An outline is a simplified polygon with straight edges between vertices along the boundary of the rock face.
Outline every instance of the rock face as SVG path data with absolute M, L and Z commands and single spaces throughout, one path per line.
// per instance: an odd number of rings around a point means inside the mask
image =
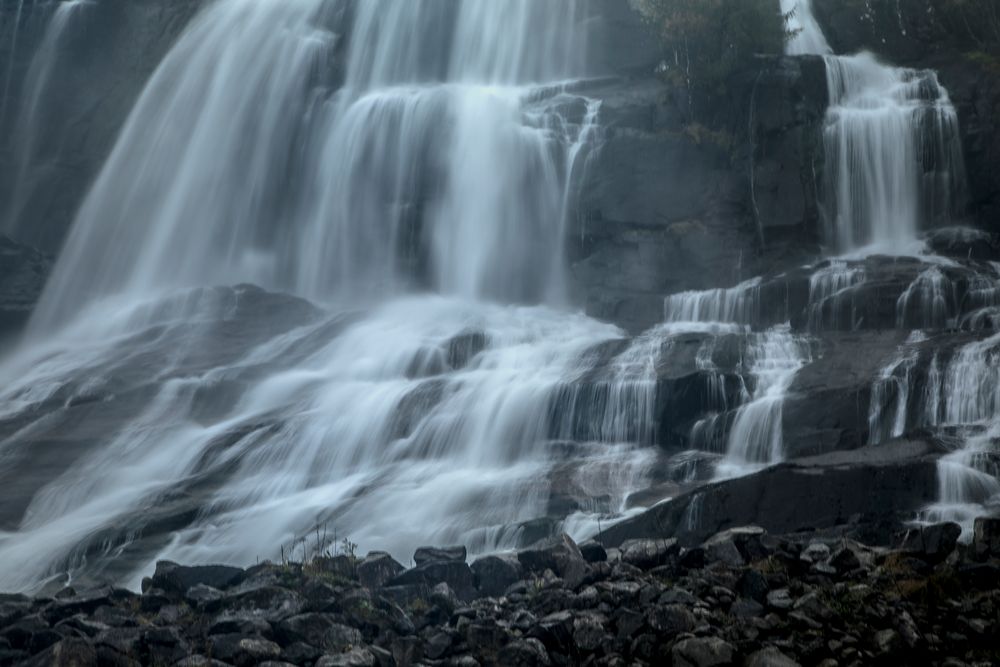
M 103 0 L 82 5 L 72 11 L 60 38 L 53 40 L 51 17 L 59 3 L 4 2 L 0 9 L 0 60 L 11 75 L 0 126 L 0 223 L 20 241 L 56 253 L 85 193 L 103 163 L 145 83 L 192 16 L 202 5 L 204 0 Z M 21 22 L 14 21 L 22 4 Z M 42 49 L 48 39 L 51 50 Z
M 4 664 L 92 666 L 122 664 L 224 665 L 303 664 L 330 666 L 486 665 L 665 664 L 703 666 L 792 667 L 805 664 L 993 664 L 998 660 L 996 615 L 1000 598 L 998 557 L 961 546 L 939 544 L 943 553 L 875 548 L 841 537 L 775 536 L 756 526 L 741 526 L 710 537 L 702 547 L 677 551 L 673 540 L 634 541 L 629 549 L 608 551 L 608 559 L 583 566 L 585 576 L 574 585 L 551 570 L 523 570 L 503 594 L 474 590 L 467 603 L 459 603 L 447 583 L 401 592 L 397 586 L 366 588 L 354 576 L 330 576 L 327 562 L 263 564 L 244 570 L 219 566 L 188 567 L 160 562 L 143 595 L 106 587 L 87 592 L 64 589 L 51 598 L 8 595 L 0 598 L 0 660 Z M 540 567 L 580 551 L 568 537 L 508 557 Z M 196 597 L 177 591 L 193 581 L 196 588 L 216 584 L 212 597 Z M 630 551 L 644 554 L 638 565 L 625 558 Z M 667 552 L 673 557 L 646 559 L 649 554 Z
M 0 235 L 0 340 L 17 332 L 27 321 L 41 293 L 51 268 L 51 260 L 41 252 L 13 241 L 6 237 Z
M 805 530 L 830 530 L 884 543 L 920 509 L 937 499 L 936 447 L 918 442 L 898 442 L 857 452 L 839 452 L 774 467 L 750 476 L 712 484 L 658 506 L 633 519 L 604 531 L 601 539 L 608 544 L 619 544 L 629 539 L 671 535 L 690 547 L 729 527 L 755 523 L 774 533 L 793 533 Z
M 659 320 L 663 294 L 728 285 L 749 277 L 795 265 L 816 252 L 818 240 L 817 167 L 822 161 L 819 132 L 827 104 L 823 62 L 816 58 L 766 58 L 735 75 L 727 87 L 727 109 L 711 118 L 693 118 L 677 91 L 651 75 L 618 80 L 586 93 L 601 99 L 605 139 L 581 186 L 580 228 L 570 235 L 572 274 L 590 313 L 640 331 Z

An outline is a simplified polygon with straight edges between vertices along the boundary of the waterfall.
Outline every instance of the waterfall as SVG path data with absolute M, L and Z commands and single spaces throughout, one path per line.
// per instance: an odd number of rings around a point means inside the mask
M 567 192 L 589 154 L 599 113 L 597 103 L 572 93 L 572 81 L 585 73 L 586 49 L 583 7 L 569 0 L 436 3 L 386 0 L 353 4 L 335 1 L 222 0 L 207 8 L 157 69 L 78 216 L 34 322 L 35 333 L 64 322 L 84 304 L 106 297 L 140 298 L 180 287 L 246 281 L 322 300 L 364 302 L 367 298 L 426 288 L 467 297 L 554 303 L 562 298 L 562 243 L 569 206 Z
M 30 174 L 31 169 L 38 166 L 39 150 L 46 140 L 44 129 L 53 112 L 45 109 L 44 98 L 50 89 L 53 72 L 60 60 L 60 49 L 64 36 L 80 10 L 92 4 L 92 0 L 70 0 L 59 3 L 49 22 L 41 42 L 31 62 L 23 88 L 23 100 L 17 112 L 12 134 L 12 154 L 17 157 L 13 169 L 13 177 L 9 187 L 10 202 L 4 212 L 4 231 L 24 242 L 32 243 L 38 240 L 36 225 L 26 224 L 21 219 L 22 209 L 37 187 L 39 176 Z M 5 115 L 0 109 L 0 120 Z
M 761 279 L 752 279 L 733 288 L 686 292 L 670 296 L 665 301 L 665 319 L 676 329 L 708 332 L 713 336 L 740 331 L 745 348 L 740 376 L 743 382 L 742 403 L 731 415 L 728 411 L 722 379 L 713 376 L 709 381 L 709 392 L 720 395 L 723 411 L 701 419 L 692 426 L 690 441 L 695 448 L 724 454 L 716 472 L 721 478 L 742 475 L 781 461 L 784 455 L 782 418 L 784 402 L 798 371 L 812 360 L 808 339 L 793 333 L 788 324 L 772 327 L 763 332 L 752 332 L 749 328 L 759 320 Z M 697 355 L 698 369 L 713 375 L 714 365 L 711 361 L 712 346 L 702 346 Z M 726 325 L 746 325 L 741 329 Z
M 810 331 L 820 331 L 825 328 L 853 330 L 860 325 L 855 299 L 856 289 L 865 283 L 866 275 L 863 268 L 852 266 L 843 261 L 832 261 L 829 265 L 814 272 L 810 277 L 808 324 Z
M 988 512 L 983 506 L 1000 506 L 1000 336 L 996 336 L 969 344 L 957 353 L 944 374 L 937 373 L 932 380 L 940 383 L 940 388 L 928 393 L 924 413 L 932 425 L 959 428 L 960 444 L 953 452 L 943 457 L 938 463 L 939 501 L 926 510 L 924 518 L 931 521 L 957 521 L 963 528 L 963 537 L 970 539 L 974 519 Z
M 205 6 L 152 76 L 79 212 L 21 350 L 0 362 L 0 483 L 18 489 L 0 531 L 0 589 L 33 591 L 49 580 L 108 579 L 135 585 L 157 559 L 249 564 L 325 524 L 367 549 L 389 549 L 403 561 L 420 542 L 464 543 L 475 553 L 517 546 L 537 520 L 579 531 L 635 510 L 626 499 L 646 482 L 652 461 L 656 360 L 669 335 L 658 331 L 630 342 L 620 329 L 565 310 L 564 236 L 571 232 L 582 177 L 602 139 L 600 103 L 576 92 L 587 73 L 587 8 L 574 0 L 370 0 L 218 0 Z M 560 431 L 574 410 L 593 421 L 569 458 Z M 18 478 L 30 456 L 53 464 Z M 598 507 L 584 503 L 580 496 L 609 498 Z M 611 475 L 612 460 L 631 462 Z
M 782 416 L 784 403 L 792 383 L 799 370 L 811 360 L 809 343 L 792 334 L 787 326 L 773 328 L 764 333 L 753 335 L 749 342 L 744 363 L 756 384 L 749 401 L 738 409 L 729 432 L 725 455 L 719 467 L 718 474 L 723 477 L 737 476 L 781 461 L 784 457 Z
M 825 59 L 830 101 L 824 134 L 826 162 L 825 211 L 827 222 L 827 241 L 834 250 L 845 252 L 871 246 L 880 253 L 897 254 L 912 247 L 925 223 L 947 218 L 958 209 L 965 176 L 957 113 L 934 71 L 889 67 L 867 52 L 847 57 L 834 55 L 813 14 L 810 0 L 782 0 L 782 12 L 793 13 L 788 28 L 798 31 L 786 47 L 790 55 L 818 54 Z

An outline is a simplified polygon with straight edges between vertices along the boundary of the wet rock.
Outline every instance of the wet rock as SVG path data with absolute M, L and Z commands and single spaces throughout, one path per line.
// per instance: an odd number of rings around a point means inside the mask
M 733 567 L 738 567 L 743 566 L 746 562 L 733 540 L 724 533 L 711 538 L 702 545 L 704 552 L 706 561 L 721 563 Z
M 85 640 L 73 638 L 68 638 L 60 641 L 34 657 L 31 661 L 23 664 L 41 667 L 96 667 L 100 665 L 97 652 L 93 646 Z
M 973 548 L 976 554 L 981 557 L 987 556 L 1000 557 L 1000 519 L 982 517 L 975 520 L 973 531 Z
M 499 663 L 513 667 L 544 667 L 552 664 L 548 653 L 544 646 L 539 640 L 530 638 L 512 642 L 503 648 L 499 655 Z
M 255 665 L 265 661 L 278 659 L 281 654 L 281 648 L 275 643 L 259 637 L 245 637 L 241 635 L 216 635 L 211 639 L 212 656 L 221 660 L 238 666 L 249 665 Z
M 156 569 L 150 580 L 150 587 L 158 588 L 168 593 L 182 595 L 195 586 L 202 585 L 221 590 L 226 589 L 239 584 L 245 576 L 245 571 L 240 568 L 218 565 L 188 567 L 167 561 L 161 561 L 156 564 Z
M 595 540 L 590 540 L 579 545 L 580 550 L 583 557 L 588 563 L 592 563 L 606 562 L 608 559 L 608 553 L 604 546 Z
M 522 573 L 522 567 L 516 555 L 512 554 L 483 556 L 474 562 L 471 567 L 474 578 L 474 585 L 482 595 L 493 597 L 499 597 L 512 585 L 521 579 Z
M 793 607 L 794 601 L 788 589 L 778 589 L 767 594 L 767 607 L 782 611 L 789 610 Z
M 526 570 L 537 573 L 541 573 L 548 569 L 553 571 L 560 577 L 566 581 L 567 586 L 574 588 L 581 583 L 586 575 L 588 567 L 578 546 L 568 535 L 563 534 L 538 545 L 522 551 L 518 553 L 518 559 Z
M 790 658 L 775 647 L 768 647 L 752 654 L 748 657 L 745 663 L 745 667 L 799 667 L 799 663 Z
M 693 630 L 696 625 L 696 618 L 686 607 L 679 605 L 667 605 L 656 607 L 650 611 L 647 617 L 647 623 L 662 636 L 673 637 L 679 634 Z
M 325 652 L 341 652 L 362 642 L 361 633 L 356 629 L 337 622 L 329 615 L 311 613 L 291 617 L 279 623 L 275 629 L 275 636 L 281 644 L 288 645 L 297 642 L 302 642 L 316 647 Z
M 390 554 L 383 552 L 371 552 L 356 568 L 356 574 L 359 581 L 363 586 L 372 589 L 381 587 L 400 574 L 405 571 L 405 567 L 393 559 Z
M 315 667 L 374 667 L 377 663 L 374 655 L 366 648 L 355 648 L 341 653 L 324 655 L 315 663 Z
M 472 570 L 464 561 L 435 561 L 425 563 L 402 573 L 398 575 L 385 584 L 390 587 L 398 586 L 421 585 L 432 587 L 445 582 L 460 599 L 467 601 L 475 598 L 475 589 Z
M 621 545 L 621 557 L 622 561 L 644 570 L 649 570 L 659 566 L 667 565 L 679 556 L 680 548 L 676 539 L 664 539 L 660 540 L 648 539 L 628 540 Z
M 932 563 L 936 563 L 943 560 L 954 551 L 962 532 L 961 528 L 958 524 L 949 522 L 911 528 L 903 534 L 899 550 L 916 555 Z
M 467 559 L 467 550 L 465 546 L 442 547 L 425 547 L 417 548 L 413 556 L 414 563 L 419 566 L 431 562 L 465 562 Z
M 733 646 L 718 637 L 706 637 L 704 638 L 692 638 L 683 640 L 674 645 L 671 654 L 675 667 L 712 667 L 732 664 L 735 652 Z

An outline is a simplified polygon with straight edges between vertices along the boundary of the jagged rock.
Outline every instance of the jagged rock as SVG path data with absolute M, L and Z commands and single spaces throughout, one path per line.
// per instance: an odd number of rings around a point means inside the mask
M 680 546 L 675 538 L 658 540 L 650 539 L 629 540 L 621 545 L 621 561 L 642 569 L 647 570 L 667 564 L 679 556 Z
M 100 665 L 97 652 L 93 646 L 85 640 L 73 638 L 66 638 L 53 645 L 23 664 L 32 667 L 96 667 Z
M 502 649 L 499 656 L 499 663 L 513 667 L 541 667 L 551 665 L 551 660 L 545 647 L 538 639 L 526 639 L 513 641 Z
M 696 620 L 693 614 L 682 605 L 673 605 L 657 606 L 651 610 L 647 616 L 647 623 L 662 636 L 673 637 L 679 634 L 693 630 L 696 624 Z
M 245 637 L 241 635 L 217 635 L 212 637 L 211 643 L 212 657 L 238 666 L 258 664 L 267 660 L 279 659 L 282 650 L 278 644 L 259 637 Z
M 336 622 L 332 616 L 312 613 L 294 616 L 279 623 L 275 629 L 275 636 L 282 645 L 289 645 L 295 642 L 303 642 L 327 652 L 340 652 L 361 643 L 362 639 L 361 633 L 355 629 Z
M 369 649 L 365 648 L 354 648 L 342 653 L 324 655 L 315 663 L 315 667 L 375 667 L 376 663 L 375 657 Z
M 269 622 L 277 622 L 301 613 L 306 605 L 304 598 L 296 592 L 275 586 L 266 586 L 243 592 L 237 592 L 226 596 L 219 603 L 229 618 L 240 619 L 257 619 Z
M 767 606 L 778 610 L 788 610 L 792 608 L 795 602 L 788 589 L 783 589 L 774 590 L 767 594 Z
M 413 556 L 414 563 L 419 566 L 429 562 L 465 562 L 467 559 L 467 550 L 465 546 L 455 546 L 453 547 L 421 547 L 416 550 Z
M 775 647 L 768 647 L 752 654 L 748 657 L 745 663 L 745 667 L 799 667 L 799 663 L 790 658 Z
M 974 523 L 973 534 L 973 548 L 979 557 L 988 556 L 1000 556 L 1000 519 L 994 518 L 981 517 L 976 519 Z
M 398 575 L 405 571 L 405 567 L 393 559 L 390 554 L 383 552 L 370 552 L 363 561 L 356 566 L 356 574 L 358 579 L 363 586 L 372 589 L 381 587 Z
M 706 561 L 711 562 L 718 562 L 733 567 L 739 567 L 745 565 L 745 560 L 736 545 L 730 537 L 724 533 L 714 537 L 707 541 L 702 545 Z
M 583 581 L 588 569 L 587 564 L 575 542 L 567 535 L 563 534 L 534 547 L 518 552 L 518 559 L 526 570 L 537 573 L 542 573 L 547 569 L 551 570 L 564 580 L 570 588 L 574 588 Z
M 712 667 L 732 664 L 735 652 L 732 646 L 723 640 L 716 637 L 708 637 L 706 638 L 692 638 L 683 640 L 674 645 L 672 652 L 673 664 L 677 667 Z
M 591 564 L 601 562 L 606 562 L 608 559 L 608 553 L 602 544 L 594 540 L 590 540 L 579 545 L 580 550 L 582 555 L 587 562 Z
M 481 594 L 493 597 L 500 597 L 512 585 L 521 579 L 522 573 L 522 568 L 516 554 L 502 554 L 482 557 L 476 560 L 471 567 L 474 577 L 474 584 Z
M 467 601 L 475 598 L 472 569 L 465 562 L 451 561 L 432 561 L 403 572 L 386 583 L 386 587 L 392 587 L 416 585 L 431 587 L 441 583 L 446 583 L 460 599 Z
M 914 527 L 908 530 L 902 537 L 900 549 L 905 552 L 914 554 L 931 562 L 940 562 L 953 552 L 961 535 L 962 529 L 957 523 L 940 523 L 934 525 Z
M 800 553 L 800 560 L 810 564 L 814 564 L 827 562 L 831 556 L 831 550 L 826 544 L 819 542 L 813 541 Z
M 167 561 L 158 561 L 155 571 L 149 582 L 149 588 L 158 588 L 168 593 L 183 595 L 190 589 L 198 585 L 204 585 L 219 590 L 226 589 L 239 584 L 247 573 L 242 569 L 233 567 L 218 565 L 188 567 Z

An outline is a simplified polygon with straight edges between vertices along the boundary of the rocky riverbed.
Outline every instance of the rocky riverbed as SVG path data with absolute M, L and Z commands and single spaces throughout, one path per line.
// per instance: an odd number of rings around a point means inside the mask
M 0 596 L 0 665 L 314 665 L 318 667 L 413 665 L 747 665 L 752 666 L 908 664 L 991 665 L 1000 659 L 1000 520 L 979 519 L 971 545 L 960 544 L 957 524 L 937 524 L 899 534 L 894 548 L 874 548 L 848 539 L 823 540 L 807 535 L 774 536 L 755 526 L 727 530 L 692 548 L 681 548 L 674 539 L 632 540 L 610 549 L 595 541 L 578 545 L 565 535 L 520 552 L 482 557 L 468 565 L 465 547 L 418 549 L 409 570 L 386 553 L 321 555 L 305 562 L 263 563 L 248 569 L 220 566 L 187 567 L 162 561 L 138 593 L 113 587 L 80 592 L 67 587 L 50 597 Z

